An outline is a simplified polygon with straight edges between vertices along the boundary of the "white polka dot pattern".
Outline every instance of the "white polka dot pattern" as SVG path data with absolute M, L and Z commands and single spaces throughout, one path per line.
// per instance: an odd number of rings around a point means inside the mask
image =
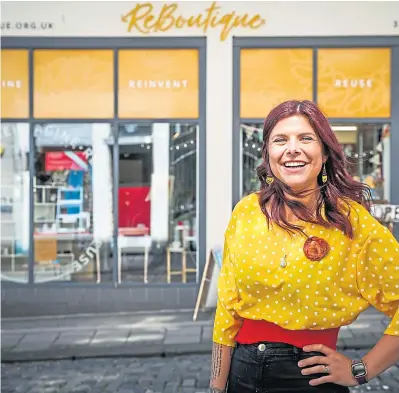
M 337 228 L 328 229 L 308 223 L 303 223 L 305 233 L 309 236 L 318 236 L 328 241 L 330 248 L 329 253 L 320 261 L 309 261 L 303 253 L 304 236 L 298 235 L 291 237 L 279 227 L 271 225 L 269 229 L 267 223 L 259 207 L 256 193 L 242 199 L 235 208 L 225 234 L 223 263 L 218 282 L 218 300 L 213 335 L 213 341 L 224 345 L 235 346 L 234 340 L 245 318 L 269 321 L 287 329 L 295 330 L 304 329 L 320 330 L 347 325 L 354 321 L 360 313 L 372 305 L 393 319 L 384 333 L 399 336 L 399 244 L 390 232 L 380 224 L 359 204 L 352 202 L 350 218 L 354 231 L 354 239 L 349 239 Z M 281 266 L 281 259 L 286 255 L 286 265 Z

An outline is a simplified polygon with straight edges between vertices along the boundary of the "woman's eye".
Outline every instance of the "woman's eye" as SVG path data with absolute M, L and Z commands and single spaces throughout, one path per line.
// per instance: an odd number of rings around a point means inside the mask
M 281 143 L 285 142 L 285 140 L 281 138 L 277 138 L 279 139 L 275 139 L 274 142 L 275 143 Z
M 303 140 L 308 141 L 313 141 L 314 140 L 313 137 L 309 136 L 306 136 L 302 138 Z

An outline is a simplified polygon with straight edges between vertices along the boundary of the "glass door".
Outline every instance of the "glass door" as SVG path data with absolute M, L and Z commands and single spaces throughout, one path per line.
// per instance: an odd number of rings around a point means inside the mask
M 1 126 L 1 143 L 0 147 L 1 159 L 1 268 L 1 280 L 23 283 L 28 283 L 29 236 L 29 167 L 28 163 L 29 145 L 29 124 L 25 123 L 3 123 Z
M 119 209 L 118 232 L 118 282 L 169 283 L 187 283 L 196 281 L 197 259 L 197 125 L 158 123 L 153 124 L 132 124 L 122 125 L 119 129 L 119 179 L 118 202 Z
M 34 130 L 35 159 L 34 178 L 34 243 L 35 247 L 34 260 L 34 278 L 36 283 L 60 281 L 96 283 L 112 281 L 112 256 L 110 250 L 112 235 L 112 163 L 110 149 L 107 142 L 111 133 L 109 124 L 36 124 Z

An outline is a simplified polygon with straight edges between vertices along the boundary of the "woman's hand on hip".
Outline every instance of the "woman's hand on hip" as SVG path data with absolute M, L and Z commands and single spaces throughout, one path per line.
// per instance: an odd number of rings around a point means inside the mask
M 315 386 L 326 383 L 333 383 L 344 386 L 355 386 L 359 384 L 352 374 L 351 369 L 352 360 L 340 353 L 322 344 L 315 344 L 303 347 L 303 351 L 308 352 L 321 352 L 327 356 L 315 356 L 302 360 L 298 364 L 300 368 L 309 367 L 301 371 L 303 375 L 322 374 L 326 374 L 325 376 L 313 379 L 309 383 L 310 385 Z

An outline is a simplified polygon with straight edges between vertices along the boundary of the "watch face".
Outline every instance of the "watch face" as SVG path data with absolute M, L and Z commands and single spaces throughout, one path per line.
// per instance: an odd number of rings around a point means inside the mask
M 366 375 L 367 374 L 366 369 L 363 363 L 359 362 L 360 363 L 354 363 L 352 366 L 352 373 L 355 378 L 361 377 Z

